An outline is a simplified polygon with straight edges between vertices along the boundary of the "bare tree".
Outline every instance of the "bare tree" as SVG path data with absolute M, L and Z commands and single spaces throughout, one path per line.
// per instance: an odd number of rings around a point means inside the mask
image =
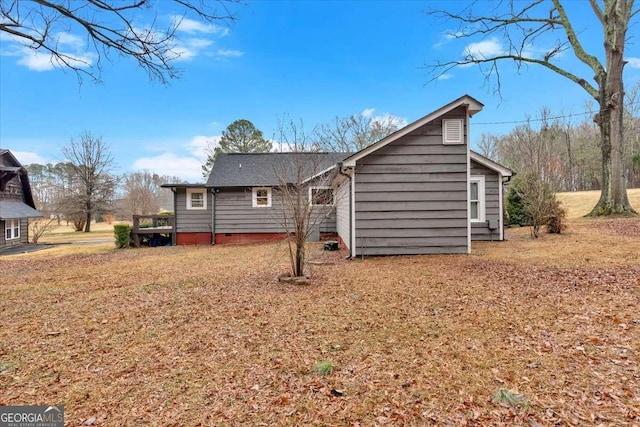
M 88 0 L 84 1 L 68 0 L 1 0 L 0 5 L 0 32 L 30 49 L 50 55 L 52 64 L 75 71 L 80 80 L 84 75 L 99 83 L 101 71 L 101 60 L 115 54 L 132 59 L 153 78 L 163 83 L 180 75 L 173 64 L 180 56 L 180 50 L 176 48 L 176 31 L 183 20 L 190 16 L 207 23 L 232 21 L 236 18 L 227 7 L 236 0 L 199 1 L 195 0 L 171 0 L 173 12 L 179 17 L 170 20 L 164 28 L 158 18 L 160 2 L 149 0 Z M 84 53 L 72 53 L 64 49 L 70 38 L 81 33 L 89 42 L 90 49 Z M 139 18 L 143 11 L 154 18 L 149 25 L 145 25 Z
M 328 159 L 329 154 L 317 150 L 304 130 L 302 124 L 290 120 L 279 125 L 279 140 L 288 150 L 280 156 L 280 161 L 275 164 L 274 171 L 278 184 L 274 191 L 274 195 L 281 203 L 278 220 L 285 231 L 292 276 L 296 277 L 305 276 L 306 255 L 305 244 L 310 236 L 317 231 L 320 224 L 332 211 L 334 204 L 333 189 L 329 187 L 332 170 L 328 165 L 336 165 Z
M 387 136 L 395 131 L 404 124 L 404 120 L 398 117 L 391 115 L 386 115 L 378 117 L 374 117 L 370 114 L 361 113 L 347 117 L 336 117 L 332 122 L 319 125 L 314 130 L 315 144 L 322 150 L 341 152 L 356 152 L 370 145 Z
M 479 153 L 488 158 L 493 160 L 497 160 L 498 156 L 498 139 L 495 135 L 487 134 L 483 133 L 479 142 L 478 143 L 478 147 Z
M 634 7 L 634 0 L 603 0 L 603 8 L 598 0 L 590 0 L 591 9 L 601 24 L 605 63 L 600 61 L 598 52 L 588 52 L 567 13 L 561 0 L 538 0 L 527 2 L 512 1 L 496 3 L 494 12 L 487 15 L 474 13 L 474 3 L 458 13 L 442 10 L 432 10 L 429 14 L 459 23 L 459 29 L 450 33 L 452 37 L 469 39 L 477 36 L 486 37 L 490 35 L 500 36 L 507 45 L 502 52 L 479 52 L 468 49 L 462 59 L 435 63 L 432 67 L 435 80 L 454 68 L 474 64 L 479 65 L 487 81 L 492 77 L 496 78 L 496 91 L 500 93 L 500 75 L 498 65 L 506 60 L 515 63 L 518 69 L 524 64 L 534 64 L 548 69 L 580 86 L 598 103 L 599 110 L 594 119 L 600 129 L 600 146 L 602 158 L 602 182 L 601 197 L 590 215 L 629 214 L 636 213 L 629 203 L 624 175 L 622 146 L 623 142 L 624 91 L 623 75 L 625 46 L 628 41 L 626 36 L 630 21 L 639 12 Z M 564 67 L 558 59 L 563 52 L 570 52 L 591 71 L 581 76 Z M 546 45 L 546 36 L 558 34 L 555 44 L 539 57 L 530 47 Z M 595 84 L 590 83 L 594 78 Z
M 84 220 L 84 232 L 90 232 L 91 220 L 95 214 L 104 213 L 108 211 L 113 200 L 117 182 L 112 173 L 114 162 L 108 147 L 99 137 L 95 137 L 85 131 L 78 140 L 71 139 L 70 144 L 61 150 L 70 164 L 72 178 L 72 185 L 66 189 L 66 195 L 62 203 L 63 210 L 68 218 L 73 217 L 74 224 L 79 224 Z
M 29 218 L 28 223 L 29 235 L 32 243 L 38 243 L 40 239 L 44 234 L 50 230 L 55 227 L 55 218 Z

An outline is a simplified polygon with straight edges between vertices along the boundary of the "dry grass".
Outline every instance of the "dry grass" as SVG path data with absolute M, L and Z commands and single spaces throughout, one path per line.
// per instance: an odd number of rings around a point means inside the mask
M 113 224 L 102 223 L 91 223 L 91 232 L 87 233 L 80 231 L 75 231 L 72 226 L 63 224 L 55 227 L 45 233 L 40 240 L 40 243 L 58 244 L 63 243 L 89 241 L 99 239 L 112 238 L 114 237 Z
M 568 209 L 570 218 L 577 218 L 582 217 L 588 214 L 598 202 L 600 195 L 600 190 L 594 191 L 572 192 L 559 193 L 558 195 L 559 199 L 563 202 L 563 206 Z M 636 211 L 640 212 L 640 188 L 635 189 L 628 189 L 628 196 L 631 204 Z
M 94 416 L 96 425 L 314 425 L 335 426 L 364 425 L 640 425 L 640 222 L 636 220 L 582 220 L 572 223 L 569 234 L 531 240 L 526 229 L 511 230 L 508 242 L 476 244 L 473 256 L 427 256 L 375 258 L 351 261 L 313 245 L 312 255 L 323 264 L 312 264 L 313 285 L 302 287 L 278 283 L 274 278 L 287 267 L 283 248 L 277 245 L 145 248 L 79 255 L 3 257 L 0 284 L 0 404 L 64 404 L 68 425 L 77 425 Z M 323 374 L 317 366 L 329 363 L 332 372 Z

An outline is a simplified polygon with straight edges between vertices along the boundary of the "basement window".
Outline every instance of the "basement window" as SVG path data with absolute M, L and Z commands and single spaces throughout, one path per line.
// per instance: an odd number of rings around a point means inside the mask
M 203 210 L 207 209 L 206 190 L 204 189 L 187 189 L 187 204 L 186 208 L 189 210 Z
M 271 207 L 272 203 L 272 195 L 271 188 L 265 187 L 257 187 L 252 189 L 252 207 Z
M 446 119 L 442 121 L 443 131 L 443 144 L 451 145 L 460 144 L 464 144 L 464 128 L 462 119 Z

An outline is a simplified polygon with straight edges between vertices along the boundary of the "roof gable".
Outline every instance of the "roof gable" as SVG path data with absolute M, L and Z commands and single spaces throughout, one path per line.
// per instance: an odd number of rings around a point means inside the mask
M 18 177 L 22 186 L 25 203 L 30 207 L 35 209 L 35 205 L 27 171 L 10 151 L 6 149 L 0 150 L 0 191 L 4 191 L 5 185 L 13 178 Z
M 301 160 L 305 168 L 303 179 L 306 180 L 324 171 L 329 170 L 352 153 L 320 152 L 287 152 L 283 153 L 231 153 L 218 155 L 208 179 L 206 187 L 240 187 L 273 186 L 280 185 L 282 180 L 280 174 L 287 175 L 283 178 L 289 183 L 296 182 L 296 163 Z
M 509 177 L 513 175 L 513 171 L 510 169 L 472 150 L 470 150 L 470 159 L 491 170 L 498 172 L 501 176 L 505 177 Z
M 344 166 L 354 166 L 357 161 L 370 154 L 410 133 L 424 125 L 445 114 L 461 106 L 465 106 L 470 116 L 482 110 L 484 105 L 469 95 L 465 95 L 447 104 L 391 134 L 379 141 L 371 145 L 348 157 L 344 161 Z

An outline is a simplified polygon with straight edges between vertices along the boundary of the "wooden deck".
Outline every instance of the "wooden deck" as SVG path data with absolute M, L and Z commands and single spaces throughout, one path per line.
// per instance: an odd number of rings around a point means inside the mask
M 172 246 L 176 244 L 175 220 L 175 215 L 133 215 L 133 227 L 132 229 L 133 243 L 135 247 L 140 247 L 140 239 L 141 235 L 149 235 L 160 234 L 162 235 L 169 234 L 171 237 Z M 142 228 L 140 224 L 144 225 Z

